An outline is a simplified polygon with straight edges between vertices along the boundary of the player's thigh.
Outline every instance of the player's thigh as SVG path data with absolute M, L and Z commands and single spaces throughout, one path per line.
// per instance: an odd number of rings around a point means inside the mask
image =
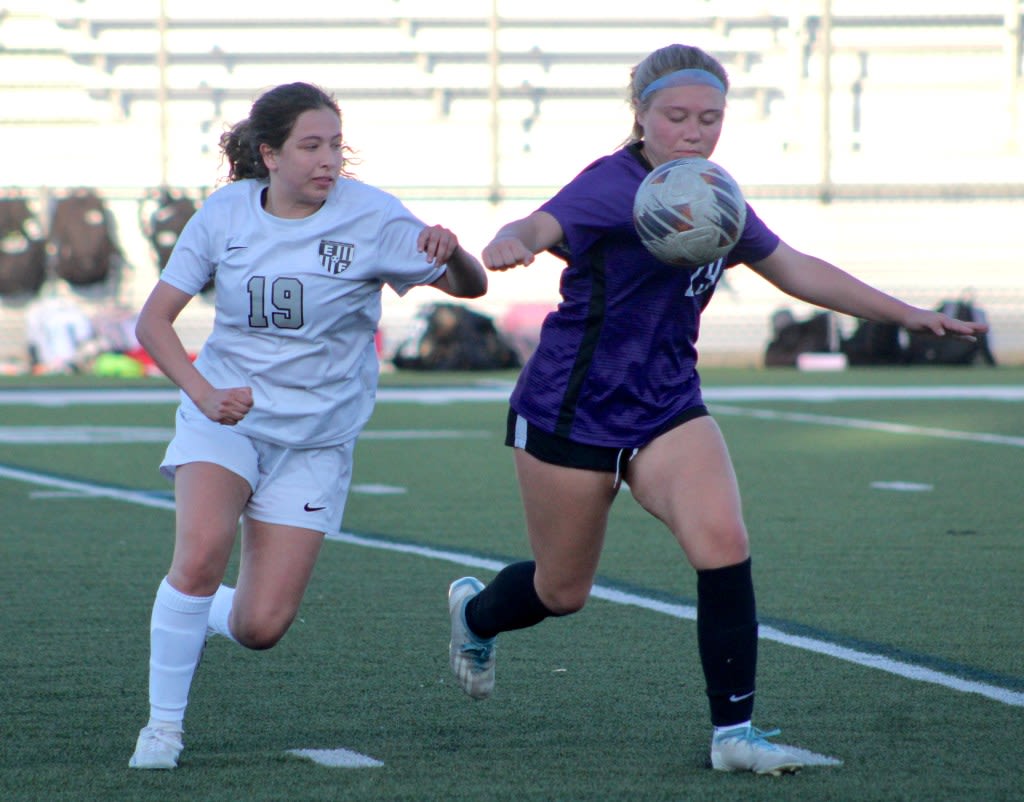
M 748 556 L 747 535 L 743 520 L 741 500 L 734 469 L 723 437 L 714 419 L 705 415 L 686 422 L 662 434 L 638 452 L 627 468 L 627 481 L 634 497 L 648 511 L 668 526 L 683 548 L 692 564 L 698 569 L 720 567 L 741 561 Z
M 176 506 L 175 544 L 169 580 L 175 588 L 189 595 L 211 595 L 222 580 L 237 535 L 239 518 L 252 491 L 249 483 L 239 475 L 219 465 L 207 462 L 190 462 L 177 467 L 174 475 Z
M 536 564 L 535 582 L 541 599 L 556 613 L 580 607 L 588 594 L 596 572 L 605 535 L 610 507 L 615 497 L 614 473 L 565 467 L 547 463 L 518 448 L 513 452 L 524 508 L 529 539 Z

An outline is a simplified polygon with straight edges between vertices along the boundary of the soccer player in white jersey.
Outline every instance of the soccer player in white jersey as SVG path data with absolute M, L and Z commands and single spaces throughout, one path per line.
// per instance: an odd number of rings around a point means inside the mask
M 298 82 L 273 88 L 254 101 L 249 117 L 221 136 L 220 146 L 229 164 L 228 184 L 213 193 L 186 225 L 167 265 L 140 313 L 136 335 L 162 371 L 182 389 L 174 435 L 160 469 L 174 481 L 177 513 L 174 551 L 169 572 L 158 588 L 152 612 L 149 682 L 150 719 L 140 733 L 129 766 L 141 769 L 171 769 L 177 767 L 189 690 L 209 630 L 251 649 L 270 649 L 286 633 L 298 610 L 326 532 L 339 529 L 350 483 L 354 441 L 372 413 L 379 367 L 374 341 L 385 283 L 401 295 L 417 285 L 430 285 L 454 297 L 478 297 L 487 290 L 486 271 L 447 228 L 425 225 L 391 195 L 352 179 L 345 171 L 340 111 L 334 98 L 316 86 Z M 172 325 L 185 306 L 211 279 L 215 281 L 216 308 L 213 329 L 193 365 Z M 241 564 L 234 589 L 222 584 L 241 518 Z

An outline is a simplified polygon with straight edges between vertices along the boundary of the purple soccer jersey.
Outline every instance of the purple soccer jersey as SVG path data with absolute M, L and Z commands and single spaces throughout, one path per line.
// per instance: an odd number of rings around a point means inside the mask
M 702 403 L 696 349 L 701 314 L 726 267 L 766 258 L 777 247 L 780 238 L 767 228 L 748 205 L 745 228 L 737 245 L 722 259 L 692 270 L 657 261 L 642 244 L 632 222 L 634 194 L 650 169 L 634 144 L 594 162 L 540 208 L 559 221 L 565 240 L 552 252 L 567 262 L 560 279 L 561 303 L 544 321 L 538 347 L 522 371 L 509 403 L 516 412 L 540 428 L 581 443 L 620 448 L 641 447 L 659 434 L 684 411 Z

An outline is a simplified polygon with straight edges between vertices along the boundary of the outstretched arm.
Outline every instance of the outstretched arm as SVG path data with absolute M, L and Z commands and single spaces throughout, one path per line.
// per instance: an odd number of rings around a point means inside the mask
M 427 255 L 428 260 L 436 264 L 446 264 L 447 270 L 431 285 L 453 297 L 476 298 L 485 294 L 488 284 L 487 275 L 479 261 L 460 245 L 456 236 L 448 229 L 435 225 L 424 229 L 419 236 L 418 243 L 419 250 Z
M 483 251 L 483 262 L 488 269 L 496 271 L 506 270 L 520 265 L 525 266 L 533 263 L 535 254 L 550 248 L 563 240 L 563 230 L 557 220 L 547 212 L 537 211 L 524 218 L 509 223 L 502 227 Z
M 784 292 L 803 301 L 842 313 L 879 322 L 898 324 L 910 331 L 929 332 L 941 336 L 948 333 L 960 337 L 971 338 L 988 330 L 988 326 L 982 323 L 958 320 L 940 312 L 916 307 L 874 288 L 826 261 L 803 253 L 780 241 L 775 251 L 765 259 L 750 265 L 753 270 Z

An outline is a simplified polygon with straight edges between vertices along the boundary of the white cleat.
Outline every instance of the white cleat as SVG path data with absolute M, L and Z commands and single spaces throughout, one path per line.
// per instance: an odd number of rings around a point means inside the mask
M 182 730 L 155 726 L 146 726 L 140 732 L 134 753 L 129 762 L 129 767 L 139 769 L 176 769 L 178 757 L 183 747 Z
M 778 775 L 796 773 L 805 765 L 805 761 L 787 746 L 769 742 L 767 738 L 778 734 L 779 730 L 765 732 L 748 725 L 742 725 L 722 732 L 713 736 L 711 746 L 711 761 L 713 769 L 727 772 L 749 771 L 758 774 Z
M 483 584 L 474 577 L 463 577 L 450 584 L 448 595 L 448 604 L 451 620 L 450 665 L 461 688 L 474 699 L 484 699 L 489 697 L 493 691 L 495 682 L 495 648 L 496 638 L 480 639 L 471 632 L 466 623 L 464 610 L 467 602 L 484 588 Z

